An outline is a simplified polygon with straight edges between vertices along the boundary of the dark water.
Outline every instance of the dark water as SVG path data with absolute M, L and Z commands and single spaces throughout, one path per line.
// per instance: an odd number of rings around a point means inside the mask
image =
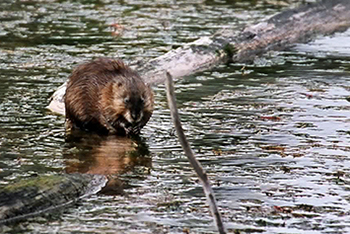
M 45 109 L 50 95 L 65 81 L 71 70 L 78 63 L 99 56 L 121 57 L 130 64 L 156 57 L 182 44 L 212 33 L 221 28 L 238 29 L 247 23 L 252 23 L 282 10 L 288 1 L 87 1 L 0 1 L 0 183 L 4 185 L 30 176 L 70 172 L 111 174 L 116 189 L 108 195 L 97 195 L 84 200 L 59 215 L 32 219 L 14 227 L 8 227 L 8 231 L 35 233 L 135 233 L 211 233 L 215 231 L 201 188 L 175 137 L 166 102 L 164 87 L 156 88 L 156 109 L 150 123 L 143 129 L 142 140 L 136 141 L 113 137 L 102 139 L 92 135 L 69 138 L 65 136 L 63 117 L 54 115 Z M 298 45 L 289 51 L 267 55 L 242 69 L 242 65 L 232 64 L 186 78 L 176 83 L 178 104 L 186 132 L 196 154 L 212 180 L 226 226 L 230 232 L 255 233 L 350 233 L 350 31 L 331 37 L 322 38 L 308 45 Z M 108 26 L 116 23 L 124 27 L 123 33 Z M 298 1 L 289 1 L 292 6 Z

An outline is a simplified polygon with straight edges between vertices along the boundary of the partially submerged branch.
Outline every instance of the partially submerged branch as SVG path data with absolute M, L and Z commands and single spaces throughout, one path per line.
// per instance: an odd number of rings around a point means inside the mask
M 219 233 L 226 233 L 216 201 L 211 185 L 206 173 L 202 167 L 199 161 L 196 159 L 183 131 L 182 126 L 176 105 L 176 100 L 174 92 L 174 86 L 172 78 L 169 72 L 166 73 L 167 78 L 166 80 L 167 98 L 171 114 L 178 137 L 181 145 L 188 159 L 202 183 L 203 189 L 206 196 L 209 204 L 210 210 L 214 218 L 215 223 L 218 229 Z

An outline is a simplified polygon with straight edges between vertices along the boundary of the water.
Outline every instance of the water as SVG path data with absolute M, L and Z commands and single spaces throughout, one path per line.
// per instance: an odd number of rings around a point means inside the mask
M 156 87 L 156 109 L 150 123 L 142 130 L 142 139 L 136 142 L 123 138 L 114 137 L 104 138 L 83 135 L 71 138 L 65 135 L 63 117 L 55 115 L 46 110 L 50 96 L 67 78 L 72 68 L 80 62 L 99 56 L 117 56 L 132 64 L 159 56 L 170 50 L 200 37 L 210 35 L 222 27 L 237 30 L 243 25 L 255 22 L 284 9 L 286 1 L 239 1 L 235 3 L 228 1 L 78 1 L 1 1 L 0 10 L 0 183 L 4 185 L 30 176 L 71 172 L 111 174 L 111 189 L 104 194 L 90 197 L 57 215 L 31 219 L 7 230 L 12 232 L 45 233 L 184 233 L 214 233 L 215 229 L 200 184 L 175 138 L 163 86 Z M 191 76 L 176 83 L 178 105 L 186 133 L 194 151 L 212 180 L 224 221 L 230 232 L 255 233 L 350 233 L 349 202 L 350 176 L 350 60 L 349 45 L 350 30 L 332 37 L 325 37 L 307 45 L 299 45 L 285 52 L 272 53 L 243 68 L 240 64 L 222 65 L 213 70 Z M 123 26 L 125 30 L 121 33 L 109 26 L 116 23 Z M 299 1 L 289 1 L 293 6 Z

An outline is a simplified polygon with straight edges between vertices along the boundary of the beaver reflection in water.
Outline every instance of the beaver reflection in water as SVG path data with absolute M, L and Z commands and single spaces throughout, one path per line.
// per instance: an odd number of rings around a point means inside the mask
M 152 90 L 149 85 L 145 84 L 139 75 L 120 60 L 116 60 L 108 58 L 100 58 L 80 65 L 73 70 L 68 82 L 65 96 L 66 124 L 67 128 L 77 128 L 88 131 L 92 131 L 106 134 L 110 133 L 120 135 L 135 135 L 139 134 L 141 129 L 148 121 L 152 115 L 154 99 Z

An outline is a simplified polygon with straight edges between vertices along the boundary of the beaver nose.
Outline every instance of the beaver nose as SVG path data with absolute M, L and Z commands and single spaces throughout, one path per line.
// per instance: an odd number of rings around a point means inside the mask
M 135 122 L 137 120 L 139 116 L 139 112 L 132 112 L 131 115 L 132 118 Z

